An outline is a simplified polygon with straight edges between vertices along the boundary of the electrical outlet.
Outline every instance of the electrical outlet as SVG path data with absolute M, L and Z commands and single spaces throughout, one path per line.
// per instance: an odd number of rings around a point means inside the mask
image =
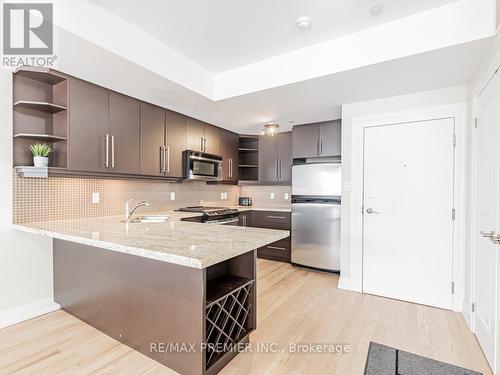
M 177 198 L 176 197 L 175 192 L 170 192 L 170 200 L 173 201 Z
M 285 193 L 284 196 L 284 198 L 285 200 L 289 200 L 289 193 Z
M 222 192 L 220 194 L 220 199 L 223 200 L 225 199 L 225 194 L 226 193 Z
M 270 199 L 273 200 L 275 199 L 275 194 L 276 193 L 272 192 L 270 194 Z
M 95 204 L 99 204 L 100 202 L 100 194 L 99 192 L 96 192 L 92 193 L 92 203 Z
M 224 194 L 224 200 L 227 200 L 228 198 L 228 193 L 226 192 L 222 193 Z
M 349 182 L 345 182 L 347 183 L 344 183 L 344 191 L 346 192 L 350 192 L 351 190 L 351 184 Z

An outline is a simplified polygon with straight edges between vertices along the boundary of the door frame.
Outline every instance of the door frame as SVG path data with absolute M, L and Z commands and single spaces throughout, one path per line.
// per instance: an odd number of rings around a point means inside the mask
M 456 211 L 453 234 L 453 262 L 452 267 L 454 290 L 452 297 L 452 305 L 453 311 L 462 311 L 465 294 L 465 226 L 466 191 L 466 125 L 467 103 L 459 103 L 449 105 L 430 107 L 358 117 L 352 118 L 351 178 L 350 227 L 350 277 L 348 281 L 348 289 L 359 292 L 363 292 L 363 189 L 364 129 L 369 127 L 434 120 L 448 118 L 453 118 L 455 122 L 456 145 L 455 152 L 454 193 L 454 207 Z M 347 280 L 344 280 L 344 286 L 347 287 Z

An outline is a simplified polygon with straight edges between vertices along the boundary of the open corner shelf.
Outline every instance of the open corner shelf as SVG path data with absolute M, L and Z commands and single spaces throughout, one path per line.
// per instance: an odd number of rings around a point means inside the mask
M 207 292 L 206 303 L 208 307 L 225 296 L 248 284 L 253 283 L 253 280 L 247 278 L 226 274 L 212 279 L 207 282 Z
M 30 101 L 21 100 L 14 103 L 14 108 L 22 108 L 40 111 L 50 114 L 58 113 L 67 109 L 67 107 L 51 103 L 46 102 Z
M 254 135 L 242 135 L 239 139 L 239 171 L 240 181 L 257 181 L 258 179 L 259 148 L 259 137 Z
M 49 168 L 67 168 L 68 142 L 69 103 L 68 90 L 69 81 L 67 76 L 52 69 L 24 66 L 14 71 L 13 81 L 13 166 L 24 166 L 32 164 L 32 156 L 28 148 L 34 141 L 42 141 L 50 145 L 52 152 L 49 162 Z M 20 175 L 27 176 L 32 174 L 33 170 L 25 169 L 30 172 L 21 171 Z
M 66 80 L 66 78 L 46 68 L 24 67 L 18 69 L 15 74 L 19 76 L 28 78 L 33 80 L 51 85 L 55 85 L 62 82 Z
M 40 140 L 44 140 L 48 142 L 66 141 L 67 139 L 66 137 L 62 137 L 53 135 L 43 134 L 36 134 L 20 133 L 14 135 L 14 138 L 29 139 Z

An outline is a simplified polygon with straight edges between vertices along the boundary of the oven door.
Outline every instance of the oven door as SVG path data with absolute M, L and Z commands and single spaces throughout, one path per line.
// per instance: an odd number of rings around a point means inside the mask
M 191 180 L 220 181 L 222 178 L 222 157 L 215 155 L 191 151 L 185 151 L 184 159 L 185 173 L 184 177 Z

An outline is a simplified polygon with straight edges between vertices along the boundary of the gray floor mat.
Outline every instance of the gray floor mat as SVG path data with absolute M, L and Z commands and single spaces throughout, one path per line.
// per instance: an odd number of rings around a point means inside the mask
M 383 345 L 372 342 L 370 344 L 364 375 L 369 375 L 483 375 L 480 373 L 465 369 L 421 356 L 399 350 Z

